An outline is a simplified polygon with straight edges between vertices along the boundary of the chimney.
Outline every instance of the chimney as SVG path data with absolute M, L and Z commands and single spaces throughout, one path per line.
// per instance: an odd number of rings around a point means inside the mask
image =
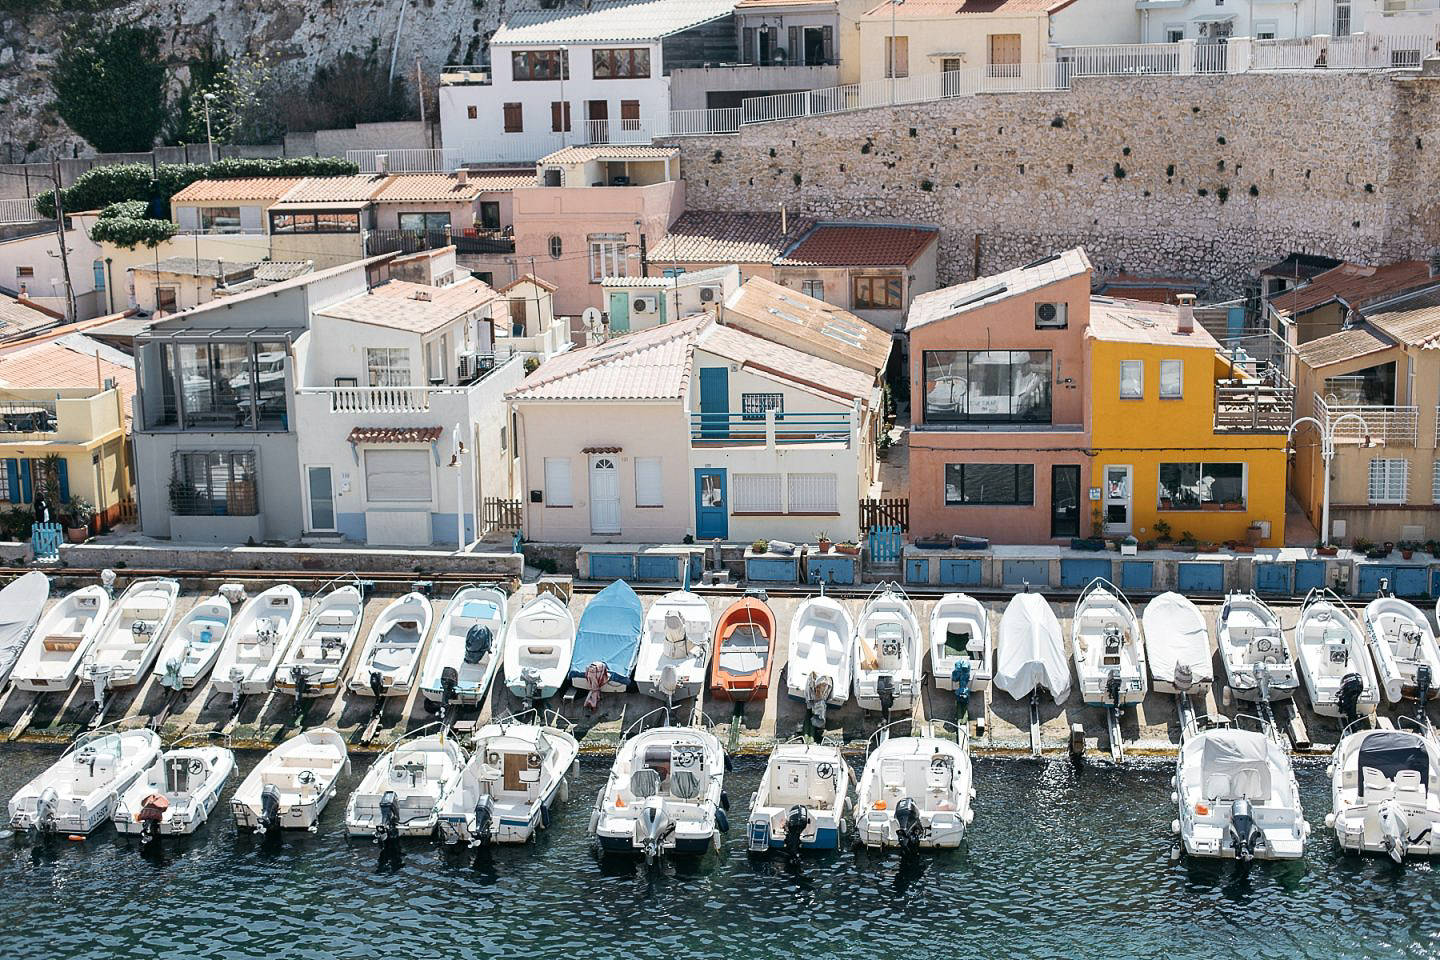
M 1176 294 L 1178 309 L 1178 315 L 1177 332 L 1185 334 L 1193 333 L 1194 325 L 1194 312 L 1196 295 L 1188 293 Z
M 389 161 L 388 154 L 382 153 L 375 154 L 375 168 L 377 174 L 389 174 Z
M 455 170 L 455 178 L 458 185 L 463 186 L 468 185 L 468 168 L 460 167 Z

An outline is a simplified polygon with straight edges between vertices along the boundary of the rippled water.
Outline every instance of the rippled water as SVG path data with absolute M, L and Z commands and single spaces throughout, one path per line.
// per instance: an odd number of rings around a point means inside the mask
M 1430 865 L 1341 857 L 1322 821 L 1330 803 L 1324 770 L 1312 765 L 1299 771 L 1306 812 L 1315 827 L 1309 855 L 1300 863 L 1251 867 L 1170 861 L 1169 766 L 1073 769 L 1066 761 L 980 760 L 976 761 L 977 815 L 965 848 L 913 860 L 851 852 L 798 862 L 751 859 L 744 851 L 742 823 L 762 766 L 742 761 L 728 779 L 733 825 L 725 851 L 648 874 L 642 864 L 595 860 L 587 842 L 588 802 L 605 778 L 604 763 L 584 764 L 572 801 L 537 846 L 500 850 L 480 860 L 421 841 L 406 843 L 398 863 L 380 863 L 377 846 L 343 837 L 343 799 L 363 772 L 363 761 L 326 812 L 318 835 L 286 833 L 279 847 L 265 847 L 219 815 L 195 838 L 168 841 L 157 858 L 106 830 L 85 843 L 57 840 L 38 850 L 10 840 L 0 846 L 0 957 L 111 958 L 544 957 L 722 958 L 1135 957 L 1273 957 L 1428 956 L 1440 953 L 1440 889 Z M 55 758 L 54 752 L 8 749 L 0 755 L 0 796 L 5 797 Z M 241 774 L 259 758 L 245 754 Z

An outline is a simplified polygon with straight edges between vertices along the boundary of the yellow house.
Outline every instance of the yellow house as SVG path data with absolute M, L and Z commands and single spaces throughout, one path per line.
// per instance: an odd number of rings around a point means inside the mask
M 1024 66 L 1054 60 L 1050 38 L 1050 16 L 1068 6 L 1071 0 L 885 0 L 860 17 L 856 25 L 859 36 L 860 82 L 923 77 L 949 73 L 958 93 L 967 90 L 964 71 L 976 71 L 976 81 L 984 88 L 1005 88 L 1026 79 Z M 901 86 L 896 93 L 902 95 L 906 88 Z
M 1142 541 L 1156 539 L 1166 532 L 1177 541 L 1188 533 L 1199 541 L 1283 545 L 1286 504 L 1286 439 L 1293 413 L 1293 389 L 1281 376 L 1250 359 L 1233 359 L 1194 318 L 1193 296 L 1178 306 L 1093 296 L 1089 329 L 1092 406 L 1092 474 L 1088 508 L 1099 511 L 1106 535 L 1132 535 Z M 1056 389 L 1074 388 L 1061 381 Z

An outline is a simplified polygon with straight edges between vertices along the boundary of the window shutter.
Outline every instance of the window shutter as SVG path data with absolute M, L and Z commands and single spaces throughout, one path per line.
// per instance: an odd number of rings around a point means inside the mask
M 788 513 L 838 513 L 837 479 L 835 474 L 820 474 L 796 473 L 787 475 L 787 487 Z
M 783 508 L 781 497 L 782 489 L 780 474 L 736 474 L 733 478 L 734 489 L 732 494 L 734 511 L 741 513 L 780 513 Z
M 751 27 L 745 27 L 743 30 L 743 38 L 742 42 L 743 46 L 742 55 L 745 63 L 753 64 L 756 62 L 755 57 L 755 29 Z
M 6 469 L 8 484 L 8 491 L 9 499 L 12 504 L 24 502 L 21 497 L 20 478 L 20 461 L 14 458 L 6 459 Z
M 573 502 L 571 486 L 571 461 L 567 458 L 546 458 L 544 462 L 545 490 L 545 502 L 547 506 L 571 506 Z
M 803 52 L 801 48 L 800 29 L 796 26 L 789 26 L 788 31 L 788 47 L 786 51 L 786 62 L 791 64 L 798 63 L 803 63 Z
M 68 462 L 63 458 L 57 461 L 57 474 L 59 490 L 59 503 L 67 503 L 70 501 L 70 490 L 68 478 Z
M 834 46 L 834 34 L 833 27 L 825 25 L 822 29 L 824 57 L 828 63 L 833 63 L 835 59 Z
M 552 132 L 562 132 L 562 102 L 556 101 L 551 103 L 552 121 Z
M 634 461 L 635 470 L 636 500 L 636 507 L 663 507 L 663 492 L 661 458 L 643 458 L 637 457 Z
M 21 487 L 21 502 L 28 504 L 33 502 L 32 468 L 30 459 L 24 459 L 20 461 Z
M 428 502 L 431 498 L 430 464 L 432 457 L 428 450 L 367 450 L 365 454 L 366 492 L 368 500 L 384 502 Z

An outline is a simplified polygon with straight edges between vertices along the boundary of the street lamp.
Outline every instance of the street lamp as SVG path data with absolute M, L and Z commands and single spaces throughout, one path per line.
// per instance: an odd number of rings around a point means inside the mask
M 1352 412 L 1347 412 L 1335 418 L 1327 424 L 1312 416 L 1307 416 L 1296 419 L 1287 432 L 1287 443 L 1291 440 L 1297 428 L 1308 422 L 1314 425 L 1321 437 L 1321 454 L 1324 465 L 1321 542 L 1323 546 L 1330 546 L 1330 470 L 1335 451 L 1336 428 L 1348 419 L 1354 419 L 1360 426 L 1362 434 L 1369 437 L 1368 427 L 1362 417 Z
M 215 161 L 213 137 L 211 123 L 211 115 L 210 110 L 211 102 L 218 98 L 214 92 L 205 92 L 202 97 L 204 107 L 207 132 L 208 158 L 212 165 Z

